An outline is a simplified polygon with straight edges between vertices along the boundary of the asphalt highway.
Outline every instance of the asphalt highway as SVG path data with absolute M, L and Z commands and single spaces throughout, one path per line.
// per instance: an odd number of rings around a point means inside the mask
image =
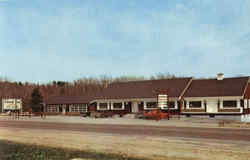
M 41 129 L 45 131 L 47 130 L 68 131 L 88 132 L 101 133 L 116 134 L 132 136 L 133 135 L 139 136 L 172 137 L 194 138 L 213 139 L 223 140 L 242 141 L 246 141 L 250 142 L 250 129 L 242 129 L 220 128 L 186 127 L 159 126 L 153 126 L 131 125 L 127 125 L 93 124 L 65 123 L 43 122 L 26 121 L 10 120 L 0 120 L 0 127 L 29 129 Z M 0 128 L 0 133 L 2 129 Z

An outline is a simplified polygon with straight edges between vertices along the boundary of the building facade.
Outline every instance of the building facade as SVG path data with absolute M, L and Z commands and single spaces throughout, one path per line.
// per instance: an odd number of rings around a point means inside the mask
M 224 78 L 223 74 L 218 74 L 217 78 L 205 79 L 194 79 L 190 77 L 156 80 L 135 81 L 127 82 L 113 83 L 108 86 L 97 94 L 92 96 L 72 97 L 51 97 L 46 103 L 46 112 L 50 113 L 65 114 L 77 114 L 81 112 L 110 112 L 122 115 L 130 113 L 146 112 L 158 108 L 157 90 L 168 90 L 168 103 L 169 109 L 172 114 L 180 114 L 190 116 L 198 115 L 202 116 L 206 115 L 211 117 L 218 116 L 223 116 L 250 115 L 250 82 L 249 77 L 244 77 Z M 165 112 L 168 108 L 162 108 Z
M 163 89 L 169 90 L 169 104 L 170 110 L 173 114 L 179 112 L 179 108 L 181 98 L 188 86 L 191 82 L 193 78 L 187 77 L 189 78 L 177 78 L 173 79 L 153 80 L 137 81 L 129 82 L 123 82 L 111 84 L 108 88 L 105 89 L 96 96 L 95 96 L 91 102 L 95 104 L 91 106 L 91 110 L 101 112 L 105 112 L 109 111 L 120 114 L 135 113 L 146 111 L 154 110 L 158 107 L 157 100 L 157 91 L 160 90 L 165 90 Z M 161 110 L 166 110 L 165 108 Z
M 188 115 L 208 115 L 212 116 L 219 115 L 239 115 L 246 114 L 250 108 L 249 103 L 249 77 L 245 77 L 225 78 L 218 75 L 217 79 L 199 79 L 193 80 L 191 84 L 187 90 L 184 95 L 184 102 L 182 108 L 182 113 Z
M 88 112 L 88 110 L 89 98 L 82 96 L 84 97 L 78 97 L 64 96 L 60 96 L 58 97 L 51 97 L 45 101 L 45 103 L 44 112 L 45 112 L 49 115 L 81 115 L 79 114 L 84 113 Z

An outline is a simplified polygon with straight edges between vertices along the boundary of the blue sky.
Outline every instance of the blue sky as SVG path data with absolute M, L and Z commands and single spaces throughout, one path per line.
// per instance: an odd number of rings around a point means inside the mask
M 0 76 L 9 78 L 14 81 L 47 82 L 54 80 L 60 80 L 71 81 L 86 76 L 108 75 L 113 77 L 122 75 L 139 76 L 148 76 L 156 74 L 169 72 L 178 76 L 212 77 L 219 72 L 224 72 L 226 77 L 242 75 L 250 75 L 250 0 L 148 0 L 128 0 L 124 1 L 112 0 L 25 0 L 0 0 Z

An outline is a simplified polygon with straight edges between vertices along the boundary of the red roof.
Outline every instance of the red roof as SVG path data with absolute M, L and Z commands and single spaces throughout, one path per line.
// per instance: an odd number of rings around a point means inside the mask
M 88 96 L 52 96 L 54 97 L 50 97 L 46 100 L 45 101 L 46 104 L 84 104 L 89 103 L 92 99 L 94 97 Z
M 137 81 L 125 82 L 113 83 L 108 86 L 108 88 L 104 89 L 95 95 L 71 96 L 59 96 L 47 98 L 49 99 L 44 102 L 47 104 L 79 104 L 88 103 L 93 100 L 100 99 L 121 99 L 144 98 L 156 98 L 156 91 L 169 89 L 169 97 L 180 97 L 183 92 L 187 87 L 189 87 L 185 92 L 184 97 L 213 97 L 236 96 L 243 96 L 245 90 L 248 83 L 249 77 L 238 77 L 236 78 L 224 78 L 223 80 L 211 79 L 197 79 L 192 80 L 192 78 L 177 78 L 171 79 L 153 80 Z M 191 84 L 189 86 L 188 85 L 191 81 Z
M 224 78 L 223 80 L 211 79 L 201 79 L 193 80 L 191 84 L 187 90 L 184 95 L 184 97 L 214 97 L 233 96 L 243 96 L 244 92 L 245 89 L 248 83 L 249 77 L 238 77 L 236 78 Z
M 179 97 L 182 93 L 192 78 L 176 78 L 172 79 L 152 80 L 137 81 L 125 82 L 115 83 L 111 84 L 108 88 L 105 89 L 96 96 L 95 99 L 120 99 L 141 98 L 156 98 L 156 90 L 160 90 L 169 89 L 169 97 Z

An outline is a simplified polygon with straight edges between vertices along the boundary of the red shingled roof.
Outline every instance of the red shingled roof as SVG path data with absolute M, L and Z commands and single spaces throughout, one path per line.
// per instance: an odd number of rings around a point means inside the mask
M 46 100 L 45 101 L 46 104 L 81 104 L 88 103 L 92 100 L 93 96 L 54 96 L 52 97 L 51 97 Z
M 191 84 L 187 90 L 184 95 L 184 97 L 213 97 L 232 96 L 243 96 L 245 88 L 248 83 L 248 81 L 249 77 L 238 77 L 236 78 L 224 78 L 223 80 L 211 79 L 201 79 L 193 80 Z
M 105 89 L 96 96 L 95 99 L 120 99 L 139 98 L 153 98 L 157 97 L 155 91 L 159 89 L 169 89 L 170 91 L 170 97 L 179 97 L 186 87 L 192 78 L 175 78 L 173 79 L 152 80 L 138 81 L 125 82 L 115 83 L 111 84 L 108 88 Z

